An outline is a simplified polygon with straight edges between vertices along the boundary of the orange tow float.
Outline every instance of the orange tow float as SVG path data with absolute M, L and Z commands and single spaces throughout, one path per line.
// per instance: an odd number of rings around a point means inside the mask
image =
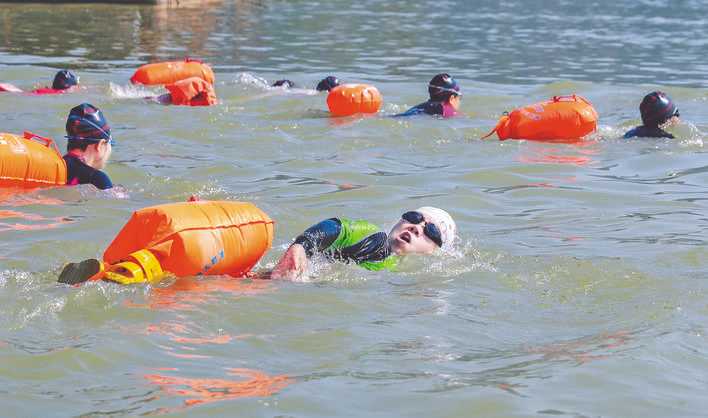
M 217 98 L 213 86 L 206 81 L 198 77 L 192 77 L 178 81 L 173 84 L 164 86 L 170 93 L 171 105 L 204 106 L 209 106 L 217 103 Z
M 507 115 L 502 116 L 493 130 L 482 139 L 486 138 L 496 133 L 500 140 L 511 139 L 542 140 L 550 141 L 557 140 L 577 140 L 593 132 L 597 129 L 598 114 L 590 102 L 581 96 L 574 95 L 570 96 L 555 96 L 550 100 L 520 108 L 514 110 Z
M 56 145 L 52 139 L 39 136 L 25 131 L 23 136 L 6 133 L 0 133 L 0 180 L 0 187 L 27 189 L 41 187 L 47 187 L 65 185 L 67 178 L 67 167 Z
M 166 204 L 146 208 L 136 211 L 104 252 L 100 270 L 91 280 L 103 279 L 123 284 L 141 283 L 158 281 L 167 273 L 179 276 L 212 275 L 227 275 L 238 277 L 246 275 L 272 245 L 274 222 L 262 211 L 251 203 L 224 201 L 190 201 L 190 202 Z
M 168 85 L 192 77 L 198 77 L 213 85 L 215 79 L 213 71 L 210 66 L 198 60 L 186 58 L 184 61 L 175 61 L 161 62 L 143 65 L 137 69 L 130 80 L 133 84 L 156 85 Z
M 360 113 L 377 113 L 382 103 L 382 96 L 376 87 L 365 84 L 342 84 L 330 90 L 327 99 L 327 103 L 330 113 L 334 116 L 348 116 Z

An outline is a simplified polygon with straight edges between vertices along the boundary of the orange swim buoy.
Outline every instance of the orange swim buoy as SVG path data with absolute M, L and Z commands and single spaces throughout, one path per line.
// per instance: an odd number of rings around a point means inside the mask
M 183 61 L 171 61 L 146 64 L 138 68 L 130 80 L 132 84 L 157 85 L 167 85 L 192 77 L 198 77 L 213 85 L 215 79 L 214 74 L 210 66 L 200 61 L 191 59 L 186 59 Z
M 380 108 L 382 101 L 382 96 L 376 87 L 364 84 L 344 84 L 331 89 L 327 98 L 327 103 L 330 113 L 334 116 L 347 116 L 359 113 L 376 113 Z
M 164 87 L 170 92 L 171 104 L 176 105 L 201 106 L 208 106 L 216 104 L 217 100 L 213 86 L 206 81 L 198 77 L 191 77 Z
M 118 275 L 100 277 L 126 284 L 149 281 L 164 271 L 179 276 L 210 275 L 228 275 L 239 277 L 247 274 L 272 245 L 274 222 L 262 211 L 251 203 L 223 201 L 192 201 L 181 203 L 165 204 L 137 210 L 104 252 L 103 258 L 108 272 L 115 272 L 111 265 L 123 266 L 123 271 Z
M 502 116 L 493 130 L 487 135 L 483 139 L 496 133 L 500 140 L 511 139 L 544 140 L 577 140 L 591 133 L 597 129 L 598 114 L 590 102 L 581 96 L 573 95 L 571 96 L 555 96 L 550 100 L 514 110 L 507 115 Z
M 7 133 L 0 133 L 0 187 L 9 187 L 25 189 L 40 187 L 48 187 L 66 184 L 67 176 L 67 169 L 66 164 L 53 140 L 33 134 L 29 132 L 25 132 L 23 137 Z

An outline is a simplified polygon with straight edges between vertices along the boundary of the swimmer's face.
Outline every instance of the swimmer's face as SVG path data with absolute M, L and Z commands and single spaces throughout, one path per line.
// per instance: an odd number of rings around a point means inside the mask
M 454 110 L 458 111 L 460 106 L 461 100 L 461 96 L 453 94 L 453 95 L 450 96 L 449 101 L 450 104 Z
M 101 140 L 99 143 L 95 144 L 96 150 L 96 157 L 94 161 L 94 168 L 99 169 L 99 170 L 104 169 L 109 159 L 112 152 L 112 146 L 109 141 Z
M 418 224 L 413 224 L 402 219 L 391 229 L 388 236 L 392 251 L 397 255 L 414 254 L 430 254 L 439 248 L 435 242 L 425 235 L 424 230 L 425 224 L 430 221 L 426 217 L 425 221 Z
M 662 128 L 664 128 L 676 125 L 680 123 L 680 119 L 679 116 L 672 116 L 671 118 L 667 120 L 663 125 L 662 123 Z

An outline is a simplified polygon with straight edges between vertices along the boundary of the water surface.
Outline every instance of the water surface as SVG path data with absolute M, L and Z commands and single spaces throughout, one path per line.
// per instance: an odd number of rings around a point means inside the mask
M 70 107 L 87 100 L 104 110 L 117 141 L 108 173 L 124 192 L 99 192 L 87 186 L 0 197 L 1 402 L 8 416 L 129 416 L 164 413 L 186 416 L 328 416 L 631 417 L 702 416 L 706 398 L 706 242 L 707 161 L 704 146 L 708 122 L 705 54 L 706 8 L 701 1 L 524 1 L 426 2 L 364 0 L 353 5 L 348 2 L 213 1 L 207 9 L 96 5 L 0 4 L 0 79 L 26 89 L 46 84 L 59 67 L 79 72 L 84 88 L 78 93 L 53 97 L 0 95 L 0 129 L 10 132 L 29 130 L 56 138 L 62 149 L 65 119 Z M 224 278 L 186 279 L 153 287 L 121 287 L 103 282 L 76 288 L 55 285 L 63 263 L 100 255 L 134 210 L 151 205 L 185 200 L 194 193 L 206 199 L 251 200 L 276 219 L 276 240 L 258 268 L 271 268 L 296 233 L 328 216 L 363 217 L 386 228 L 405 210 L 429 204 L 447 209 L 457 220 L 460 236 L 455 255 L 407 259 L 400 273 L 368 272 L 349 265 L 317 266 L 308 284 Z M 577 145 L 479 139 L 505 110 L 571 92 L 588 97 L 601 115 L 599 133 Z M 185 56 L 200 57 L 215 66 L 220 105 L 210 108 L 171 108 L 148 104 L 140 97 L 160 91 L 127 86 L 134 67 L 146 62 Z M 386 102 L 376 118 L 328 119 L 324 97 L 308 90 L 327 74 L 377 85 Z M 665 90 L 678 104 L 684 123 L 672 129 L 677 140 L 623 141 L 622 133 L 639 122 L 638 102 L 653 89 Z M 453 74 L 464 88 L 462 116 L 451 120 L 386 118 L 425 99 L 428 79 L 441 70 Z M 281 77 L 295 81 L 302 89 L 287 92 L 266 86 Z

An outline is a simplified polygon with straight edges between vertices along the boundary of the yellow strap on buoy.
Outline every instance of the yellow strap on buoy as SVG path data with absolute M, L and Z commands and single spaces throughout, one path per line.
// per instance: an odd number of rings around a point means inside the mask
M 129 260 L 134 261 L 141 266 L 145 274 L 146 281 L 151 282 L 159 280 L 165 275 L 159 262 L 152 252 L 143 249 L 132 253 L 129 256 Z
M 104 275 L 104 280 L 112 281 L 124 285 L 140 283 L 145 282 L 145 277 L 142 269 L 138 264 L 131 262 L 123 262 L 110 266 Z
M 104 279 L 126 285 L 149 282 L 150 283 L 161 280 L 165 274 L 157 258 L 149 250 L 140 250 L 127 256 L 129 261 L 124 261 L 108 267 L 104 275 Z

